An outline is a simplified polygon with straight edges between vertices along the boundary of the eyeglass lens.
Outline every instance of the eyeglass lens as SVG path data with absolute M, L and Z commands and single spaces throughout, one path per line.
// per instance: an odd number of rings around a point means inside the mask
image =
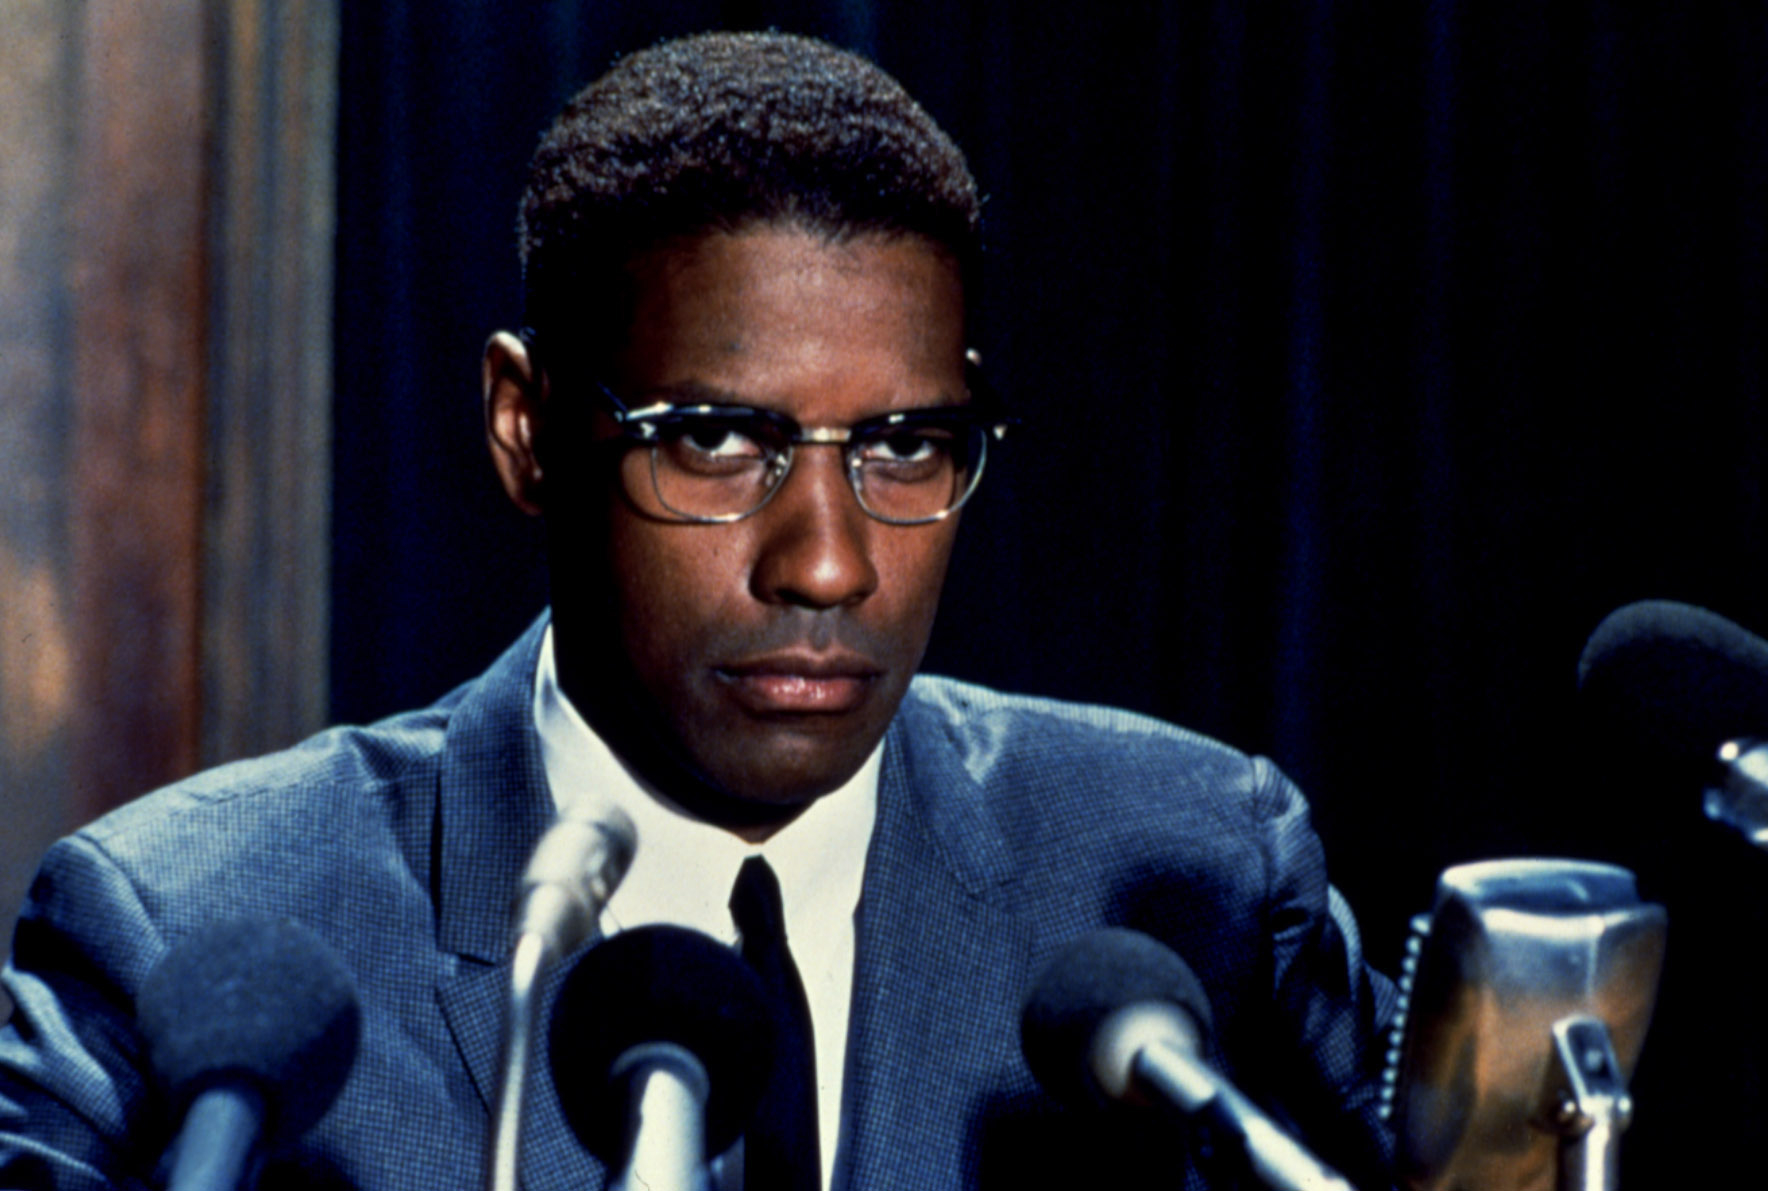
M 769 500 L 789 472 L 797 447 L 770 427 L 734 424 L 709 417 L 684 419 L 660 428 L 649 452 L 633 452 L 628 464 L 647 455 L 655 496 L 670 513 L 697 520 L 734 520 L 754 512 Z M 848 477 L 862 506 L 875 517 L 890 522 L 912 523 L 936 520 L 963 502 L 975 485 L 986 446 L 986 431 L 972 424 L 959 422 L 882 427 L 861 434 L 842 446 Z

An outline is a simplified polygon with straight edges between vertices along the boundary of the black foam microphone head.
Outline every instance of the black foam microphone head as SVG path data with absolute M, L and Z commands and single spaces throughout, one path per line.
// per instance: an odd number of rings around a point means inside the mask
M 1194 1018 L 1201 1036 L 1207 1038 L 1212 1027 L 1208 997 L 1190 965 L 1169 948 L 1145 934 L 1122 928 L 1107 928 L 1090 933 L 1062 947 L 1049 962 L 1025 1002 L 1021 1017 L 1021 1046 L 1033 1074 L 1052 1095 L 1071 1104 L 1097 1105 L 1103 1101 L 1092 1074 L 1089 1049 L 1100 1026 L 1114 1011 L 1132 1004 L 1151 1002 L 1175 1004 Z
M 695 1056 L 706 1070 L 709 1087 L 705 1127 L 707 1158 L 723 1152 L 741 1135 L 754 1111 L 773 1063 L 776 1027 L 765 993 L 750 966 L 735 952 L 699 932 L 680 927 L 659 925 L 628 930 L 603 941 L 580 957 L 565 980 L 553 1009 L 550 1036 L 550 1064 L 564 1116 L 586 1148 L 608 1163 L 618 1163 L 626 1143 L 627 1089 L 613 1068 L 633 1046 L 661 1042 L 677 1044 Z
M 1579 663 L 1580 700 L 1590 721 L 1637 758 L 1696 772 L 1711 765 L 1719 745 L 1738 736 L 1768 736 L 1768 642 L 1705 608 L 1655 599 L 1627 605 L 1606 617 L 1590 637 Z
M 137 1000 L 137 1015 L 153 1067 L 180 1115 L 197 1094 L 224 1082 L 246 1082 L 265 1099 L 268 1145 L 298 1138 L 327 1111 L 354 1066 L 361 1019 L 352 975 L 337 954 L 308 928 L 286 918 L 250 917 L 211 924 L 178 943 L 147 976 Z

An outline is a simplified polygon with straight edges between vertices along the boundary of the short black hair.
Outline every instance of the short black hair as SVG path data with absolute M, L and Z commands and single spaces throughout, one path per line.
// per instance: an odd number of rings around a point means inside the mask
M 980 250 L 980 200 L 976 184 L 957 145 L 889 74 L 864 59 L 809 37 L 777 33 L 708 33 L 664 43 L 626 57 L 572 99 L 543 138 L 531 162 L 519 223 L 527 322 L 545 338 L 607 351 L 630 320 L 630 267 L 646 254 L 679 240 L 759 224 L 791 224 L 836 239 L 862 234 L 917 235 L 951 255 L 965 280 L 972 280 Z

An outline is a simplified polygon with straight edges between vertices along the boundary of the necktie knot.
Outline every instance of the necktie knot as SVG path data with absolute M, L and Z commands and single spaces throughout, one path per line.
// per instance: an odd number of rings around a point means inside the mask
M 781 890 L 775 874 L 765 859 L 759 856 L 750 856 L 744 860 L 733 887 L 730 904 L 733 920 L 742 938 L 742 948 L 746 956 L 757 946 L 784 946 L 786 938 Z

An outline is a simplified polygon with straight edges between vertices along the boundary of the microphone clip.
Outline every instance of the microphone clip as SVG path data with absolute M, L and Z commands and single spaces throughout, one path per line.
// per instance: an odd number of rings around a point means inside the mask
M 1759 848 L 1768 848 L 1768 741 L 1746 737 L 1726 741 L 1719 748 L 1716 758 L 1716 773 L 1703 792 L 1703 811 L 1709 819 L 1735 830 Z
M 1553 1054 L 1551 1081 L 1562 1089 L 1553 1124 L 1560 1138 L 1560 1191 L 1602 1191 L 1618 1186 L 1619 1138 L 1632 1119 L 1633 1104 L 1608 1025 L 1593 1015 L 1570 1015 L 1552 1026 Z

